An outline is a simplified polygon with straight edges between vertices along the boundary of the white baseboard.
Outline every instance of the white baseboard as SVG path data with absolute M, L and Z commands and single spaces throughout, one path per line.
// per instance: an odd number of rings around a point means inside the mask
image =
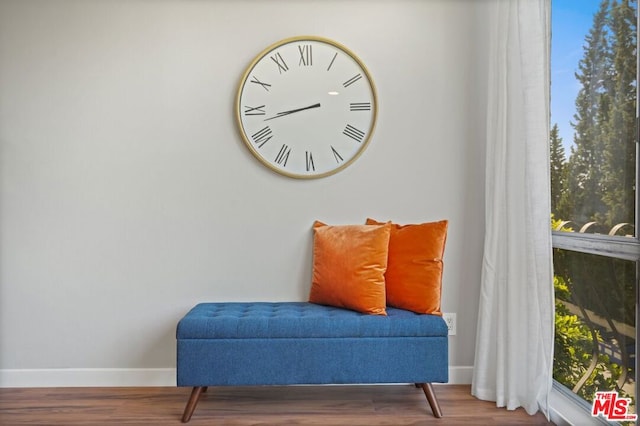
M 176 368 L 110 368 L 104 369 L 86 368 L 70 368 L 68 369 L 8 369 L 0 370 L 0 387 L 4 388 L 13 387 L 119 387 L 176 386 Z
M 102 369 L 86 368 L 70 368 L 68 369 L 6 369 L 0 370 L 0 388 L 39 387 L 119 387 L 176 386 L 176 368 L 128 368 L 122 369 L 116 368 Z M 449 367 L 449 384 L 471 384 L 473 367 Z
M 461 385 L 469 385 L 472 383 L 473 371 L 473 366 L 449 366 L 449 380 L 448 384 Z

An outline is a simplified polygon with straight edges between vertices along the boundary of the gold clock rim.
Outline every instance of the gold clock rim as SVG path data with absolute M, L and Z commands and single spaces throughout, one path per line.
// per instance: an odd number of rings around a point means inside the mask
M 327 37 L 311 35 L 289 37 L 278 41 L 269 45 L 256 55 L 246 68 L 241 78 L 236 92 L 235 109 L 236 120 L 240 134 L 244 143 L 249 149 L 253 156 L 257 159 L 264 165 L 278 174 L 297 179 L 316 179 L 326 177 L 338 173 L 353 163 L 361 156 L 368 146 L 372 137 L 377 123 L 378 107 L 377 90 L 373 79 L 367 67 L 361 59 L 350 49 L 344 45 Z M 374 106 L 372 121 L 369 131 L 358 152 L 350 159 L 343 164 L 329 171 L 322 173 L 306 175 L 289 172 L 276 167 L 265 159 L 253 146 L 246 133 L 242 124 L 241 109 L 240 101 L 243 89 L 246 83 L 250 73 L 258 62 L 266 56 L 269 52 L 287 44 L 304 40 L 315 41 L 329 44 L 339 49 L 351 57 L 360 67 L 364 73 L 371 88 Z

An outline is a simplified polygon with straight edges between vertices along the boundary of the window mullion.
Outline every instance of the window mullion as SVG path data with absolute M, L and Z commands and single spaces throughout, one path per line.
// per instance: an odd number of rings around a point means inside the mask
M 640 244 L 637 238 L 629 237 L 623 237 L 613 238 L 605 235 L 572 233 L 557 231 L 552 231 L 552 246 L 556 248 L 586 253 L 607 256 L 632 261 L 636 261 L 640 260 Z

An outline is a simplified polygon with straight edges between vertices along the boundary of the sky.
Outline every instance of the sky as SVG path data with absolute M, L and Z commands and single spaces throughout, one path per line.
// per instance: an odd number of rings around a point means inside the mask
M 579 85 L 575 78 L 575 73 L 578 69 L 578 63 L 583 55 L 583 47 L 585 38 L 593 22 L 593 16 L 602 0 L 552 0 L 551 24 L 552 28 L 551 55 L 551 126 L 557 123 L 559 128 L 559 134 L 562 139 L 566 157 L 570 156 L 570 147 L 573 143 L 573 128 L 570 124 L 575 112 L 575 99 L 579 89 Z

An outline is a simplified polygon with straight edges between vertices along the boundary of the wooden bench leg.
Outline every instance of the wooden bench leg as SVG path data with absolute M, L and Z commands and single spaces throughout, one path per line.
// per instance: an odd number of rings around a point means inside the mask
M 189 422 L 197 404 L 200 396 L 203 391 L 207 392 L 206 391 L 206 387 L 198 387 L 193 387 L 191 394 L 184 411 L 182 418 L 182 422 L 185 423 Z
M 420 383 L 421 386 L 431 408 L 433 413 L 434 417 L 439 418 L 443 417 L 442 411 L 437 400 L 433 387 L 431 383 Z

